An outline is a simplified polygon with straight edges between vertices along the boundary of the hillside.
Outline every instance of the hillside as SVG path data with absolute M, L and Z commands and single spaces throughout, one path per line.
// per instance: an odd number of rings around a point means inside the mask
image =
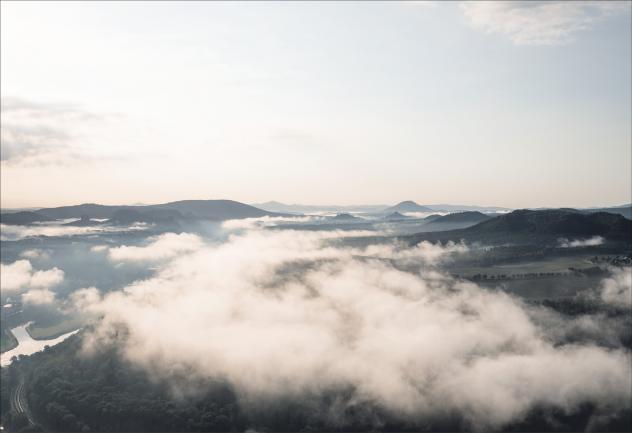
M 44 222 L 49 221 L 53 219 L 34 211 L 19 211 L 21 212 L 9 213 L 2 213 L 0 216 L 0 220 L 2 224 L 15 225 L 25 225 L 32 224 L 36 222 Z
M 353 212 L 372 213 L 379 212 L 387 206 L 385 205 L 319 205 L 297 204 L 287 204 L 275 201 L 268 201 L 268 202 L 252 204 L 254 207 L 271 212 L 291 213 L 295 214 L 324 212 Z
M 486 242 L 493 244 L 512 243 L 527 243 L 538 242 L 555 243 L 560 237 L 571 238 L 586 238 L 596 236 L 601 236 L 607 240 L 627 242 L 632 242 L 632 222 L 620 215 L 605 213 L 594 213 L 586 214 L 568 210 L 517 210 L 508 214 L 498 216 L 464 229 L 429 233 L 420 233 L 407 237 L 413 242 L 418 242 L 422 240 L 460 240 Z
M 424 231 L 440 231 L 460 229 L 466 228 L 490 219 L 491 217 L 480 212 L 476 211 L 467 211 L 465 212 L 459 212 L 433 218 L 426 223 L 420 228 Z
M 364 221 L 364 219 L 352 215 L 348 213 L 340 213 L 330 219 L 337 222 L 357 222 Z
M 611 207 L 606 208 L 588 209 L 582 209 L 583 212 L 592 213 L 604 212 L 621 215 L 628 219 L 632 219 L 632 205 L 623 205 L 625 206 Z
M 125 224 L 135 222 L 162 223 L 166 222 L 171 223 L 180 219 L 199 219 L 220 221 L 230 219 L 253 218 L 267 216 L 277 216 L 286 215 L 267 211 L 242 203 L 230 200 L 184 200 L 162 204 L 135 206 L 124 206 L 91 204 L 85 204 L 42 209 L 35 211 L 26 211 L 2 214 L 1 218 L 3 224 L 23 225 L 59 219 L 77 218 L 86 221 L 92 218 L 99 219 L 110 219 L 112 223 Z

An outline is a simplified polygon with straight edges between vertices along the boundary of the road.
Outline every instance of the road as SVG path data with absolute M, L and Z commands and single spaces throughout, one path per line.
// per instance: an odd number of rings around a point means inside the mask
M 25 415 L 30 425 L 34 425 L 35 423 L 29 410 L 26 402 L 26 398 L 24 390 L 24 380 L 21 378 L 19 384 L 14 389 L 11 398 L 11 406 L 13 410 L 17 413 L 21 413 Z

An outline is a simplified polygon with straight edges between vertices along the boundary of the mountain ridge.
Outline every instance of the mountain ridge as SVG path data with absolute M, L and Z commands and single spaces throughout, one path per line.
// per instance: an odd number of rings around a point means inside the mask
M 26 225 L 41 222 L 73 218 L 85 220 L 92 218 L 99 219 L 108 219 L 112 222 L 124 223 L 141 222 L 156 223 L 167 222 L 171 223 L 179 219 L 200 219 L 218 221 L 233 219 L 254 218 L 266 216 L 292 216 L 287 214 L 266 211 L 246 204 L 231 200 L 182 200 L 160 204 L 134 206 L 126 205 L 102 205 L 94 203 L 48 208 L 43 208 L 36 211 L 23 211 L 15 213 L 3 213 L 0 217 L 1 223 L 12 225 Z

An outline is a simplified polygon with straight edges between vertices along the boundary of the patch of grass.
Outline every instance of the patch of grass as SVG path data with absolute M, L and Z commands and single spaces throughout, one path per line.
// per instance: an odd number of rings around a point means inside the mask
M 31 337 L 36 340 L 43 340 L 55 338 L 67 333 L 75 330 L 81 327 L 83 323 L 79 318 L 65 318 L 58 322 L 49 325 L 43 326 L 38 325 L 37 322 L 30 324 L 26 329 Z

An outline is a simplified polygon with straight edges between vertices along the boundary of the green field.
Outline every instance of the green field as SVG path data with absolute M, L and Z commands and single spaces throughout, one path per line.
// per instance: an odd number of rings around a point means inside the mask
M 539 259 L 532 259 L 514 260 L 508 261 L 504 260 L 494 264 L 481 264 L 471 261 L 448 263 L 447 266 L 451 273 L 456 274 L 467 278 L 477 274 L 497 275 L 508 275 L 542 273 L 570 273 L 570 268 L 577 270 L 584 270 L 593 268 L 597 265 L 590 261 L 593 255 L 577 255 L 575 256 L 550 256 Z
M 83 323 L 79 318 L 67 318 L 52 324 L 40 325 L 35 322 L 28 326 L 26 329 L 31 337 L 36 340 L 42 340 L 51 339 L 75 330 L 81 327 Z

